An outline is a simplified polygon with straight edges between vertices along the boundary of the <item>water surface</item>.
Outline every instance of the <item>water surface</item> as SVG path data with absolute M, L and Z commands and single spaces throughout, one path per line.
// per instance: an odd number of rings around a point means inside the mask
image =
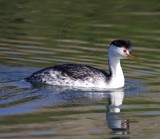
M 81 138 L 90 139 L 108 138 L 109 139 L 122 138 L 127 139 L 131 138 L 136 139 L 152 139 L 150 138 L 158 139 L 160 135 L 159 131 L 160 125 L 159 126 L 160 114 L 159 103 L 160 93 L 159 95 L 160 67 L 159 63 L 160 55 L 159 49 L 160 47 L 160 23 L 159 1 L 143 1 L 136 2 L 132 1 L 104 1 L 106 0 L 94 1 L 89 0 L 83 1 L 80 0 L 76 1 L 71 0 L 67 1 L 51 0 L 42 1 L 20 0 L 13 1 L 7 0 L 1 0 L 0 5 L 0 96 L 0 138 L 44 138 L 77 139 Z M 133 40 L 133 54 L 144 61 L 141 63 L 129 60 L 123 60 L 122 64 L 126 82 L 124 89 L 109 91 L 91 90 L 42 85 L 28 83 L 23 80 L 25 77 L 42 68 L 59 64 L 72 63 L 85 64 L 108 71 L 107 62 L 107 48 L 112 40 L 122 38 Z

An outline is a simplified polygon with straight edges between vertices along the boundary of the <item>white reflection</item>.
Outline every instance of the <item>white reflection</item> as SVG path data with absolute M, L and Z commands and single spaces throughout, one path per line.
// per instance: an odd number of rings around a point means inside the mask
M 120 109 L 120 105 L 122 105 L 123 100 L 124 96 L 124 92 L 123 89 L 119 89 L 121 90 L 118 90 L 114 92 L 109 93 L 108 95 L 108 99 L 109 105 L 107 105 L 106 119 L 107 121 L 108 128 L 112 129 L 112 133 L 110 134 L 118 134 L 116 135 L 124 134 L 128 134 L 129 132 L 129 120 L 126 120 L 121 117 Z

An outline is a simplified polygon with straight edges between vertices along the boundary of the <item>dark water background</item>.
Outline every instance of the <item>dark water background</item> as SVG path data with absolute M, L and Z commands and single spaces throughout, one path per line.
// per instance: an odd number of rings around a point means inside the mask
M 149 0 L 133 1 L 121 0 L 117 1 L 95 0 L 33 0 L 0 0 L 0 138 L 21 138 L 36 138 L 78 139 L 84 138 L 87 139 L 143 139 L 160 139 L 160 128 L 160 112 L 160 65 L 159 61 L 160 57 L 160 5 L 158 0 Z M 46 86 L 32 85 L 24 81 L 23 78 L 40 69 L 49 66 L 66 63 L 78 63 L 93 66 L 101 69 L 108 70 L 107 63 L 107 49 L 109 44 L 113 39 L 132 39 L 134 46 L 133 54 L 143 60 L 141 64 L 130 60 L 121 61 L 126 80 L 126 84 L 123 90 L 109 91 L 91 91 L 50 86 Z

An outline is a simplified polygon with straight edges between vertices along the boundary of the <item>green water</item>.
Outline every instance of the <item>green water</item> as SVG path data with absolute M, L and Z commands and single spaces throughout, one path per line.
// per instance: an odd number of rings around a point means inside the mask
M 159 139 L 160 135 L 159 131 L 160 111 L 159 105 L 160 91 L 160 67 L 159 63 L 160 55 L 160 6 L 158 0 L 151 1 L 147 0 L 137 1 L 131 1 L 123 0 L 115 1 L 98 0 L 48 0 L 44 1 L 40 0 L 0 0 L 0 126 L 0 138 L 42 138 L 73 139 L 79 139 L 83 138 L 88 139 L 143 139 Z M 140 63 L 129 60 L 123 60 L 122 65 L 126 81 L 124 89 L 112 92 L 106 91 L 91 91 L 75 89 L 71 90 L 67 88 L 47 86 L 32 85 L 22 80 L 33 72 L 45 67 L 66 63 L 78 63 L 93 66 L 108 71 L 107 62 L 107 49 L 110 43 L 113 39 L 130 39 L 133 43 L 133 54 L 144 61 Z

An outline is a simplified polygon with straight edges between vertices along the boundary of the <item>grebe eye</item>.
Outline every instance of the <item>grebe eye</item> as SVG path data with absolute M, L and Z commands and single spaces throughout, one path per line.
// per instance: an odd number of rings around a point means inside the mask
M 127 52 L 124 48 L 123 52 L 126 53 Z

